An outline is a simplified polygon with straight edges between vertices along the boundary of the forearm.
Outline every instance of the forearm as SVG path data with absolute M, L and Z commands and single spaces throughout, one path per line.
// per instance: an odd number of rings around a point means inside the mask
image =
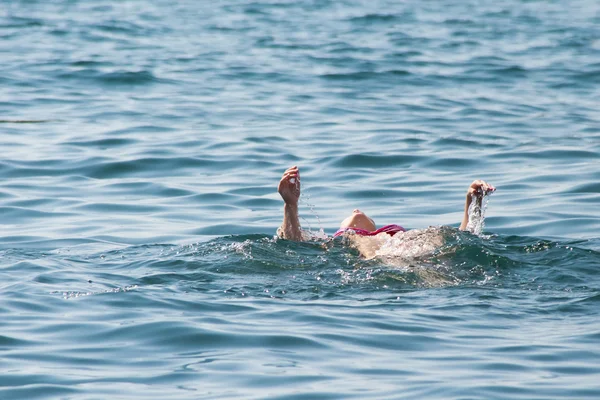
M 464 213 L 463 217 L 462 222 L 459 229 L 462 230 L 466 230 L 466 228 L 468 224 L 469 217 L 468 213 L 468 209 L 470 205 L 469 196 L 467 196 L 467 199 L 465 203 L 464 209 Z
M 287 204 L 287 202 L 284 206 L 284 211 L 283 220 L 282 224 L 278 230 L 278 235 L 284 239 L 298 241 L 302 241 L 302 235 L 301 228 L 299 220 L 298 212 L 298 208 L 297 204 Z
M 481 206 L 482 199 L 478 196 L 475 196 L 469 193 L 467 193 L 465 202 L 463 218 L 462 222 L 459 229 L 462 230 L 467 230 L 467 228 L 469 221 L 469 209 L 472 203 L 474 197 L 476 198 L 477 204 L 480 210 Z

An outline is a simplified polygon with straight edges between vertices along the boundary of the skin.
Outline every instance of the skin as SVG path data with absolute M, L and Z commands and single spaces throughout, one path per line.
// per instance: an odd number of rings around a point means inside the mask
M 278 191 L 284 201 L 284 206 L 283 221 L 281 226 L 278 230 L 278 235 L 285 239 L 297 241 L 302 241 L 303 239 L 301 228 L 298 215 L 298 202 L 300 195 L 300 174 L 297 166 L 293 166 L 285 171 L 278 185 Z
M 278 230 L 278 234 L 281 238 L 296 241 L 302 241 L 303 237 L 298 215 L 298 202 L 300 195 L 300 173 L 297 165 L 287 169 L 284 173 L 278 185 L 278 191 L 284 202 L 283 222 Z M 466 196 L 463 219 L 459 229 L 466 230 L 468 222 L 468 210 L 474 198 L 480 207 L 485 194 L 495 191 L 493 186 L 482 180 L 476 180 L 472 182 L 467 191 Z M 340 228 L 358 228 L 370 231 L 376 230 L 376 226 L 373 220 L 361 211 L 355 208 L 352 213 L 342 221 Z M 388 235 L 384 233 L 379 235 Z
M 361 211 L 357 209 L 354 209 L 351 215 L 342 221 L 340 228 L 357 228 L 366 230 L 373 231 L 377 229 L 374 221 Z
M 484 194 L 491 193 L 495 191 L 495 187 L 482 180 L 475 180 L 470 186 L 467 192 L 466 197 L 463 219 L 459 229 L 462 230 L 466 230 L 469 221 L 469 217 L 468 210 L 472 202 L 473 198 L 475 198 L 479 207 L 481 207 L 482 201 Z

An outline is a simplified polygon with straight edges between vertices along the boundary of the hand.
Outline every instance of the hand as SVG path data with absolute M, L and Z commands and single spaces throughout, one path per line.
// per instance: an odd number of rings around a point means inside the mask
M 485 195 L 493 193 L 496 189 L 495 187 L 482 180 L 475 180 L 470 186 L 467 192 L 467 196 L 470 197 L 474 195 L 479 198 L 481 198 Z
M 299 170 L 297 166 L 293 166 L 285 171 L 279 183 L 278 187 L 278 191 L 282 198 L 286 204 L 297 205 L 300 194 L 300 177 Z
M 469 228 L 470 208 L 472 204 L 473 197 L 475 197 L 475 203 L 478 207 L 473 212 L 481 217 L 481 209 L 483 198 L 485 195 L 493 193 L 496 189 L 495 187 L 482 180 L 474 180 L 468 189 L 465 203 L 463 220 L 460 226 L 459 230 L 472 230 Z

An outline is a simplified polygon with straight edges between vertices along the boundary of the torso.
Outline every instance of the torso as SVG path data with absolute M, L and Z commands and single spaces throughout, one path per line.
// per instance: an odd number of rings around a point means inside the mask
M 440 227 L 431 227 L 426 229 L 419 229 L 403 232 L 399 232 L 393 236 L 385 233 L 380 233 L 373 236 L 363 236 L 352 233 L 347 233 L 343 236 L 348 238 L 351 246 L 357 249 L 365 259 L 370 259 L 378 257 L 388 259 L 401 259 L 406 261 L 431 255 L 444 244 L 444 238 Z

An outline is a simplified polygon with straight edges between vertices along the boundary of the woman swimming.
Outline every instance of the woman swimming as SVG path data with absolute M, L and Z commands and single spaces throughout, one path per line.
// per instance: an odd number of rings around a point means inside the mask
M 350 215 L 342 221 L 339 229 L 333 236 L 347 236 L 354 239 L 354 243 L 365 257 L 376 253 L 379 241 L 368 240 L 369 245 L 364 247 L 365 240 L 360 240 L 361 236 L 375 239 L 407 232 L 401 225 L 387 225 L 377 229 L 375 222 L 360 210 L 354 209 Z M 300 172 L 297 166 L 293 166 L 285 171 L 278 185 L 278 191 L 284 201 L 284 209 L 283 222 L 276 232 L 280 238 L 297 241 L 305 240 L 299 221 L 298 210 L 298 202 L 300 195 Z M 475 198 L 480 208 L 484 196 L 495 191 L 495 187 L 482 180 L 474 180 L 467 190 L 463 219 L 459 229 L 468 231 L 469 215 L 469 208 Z

